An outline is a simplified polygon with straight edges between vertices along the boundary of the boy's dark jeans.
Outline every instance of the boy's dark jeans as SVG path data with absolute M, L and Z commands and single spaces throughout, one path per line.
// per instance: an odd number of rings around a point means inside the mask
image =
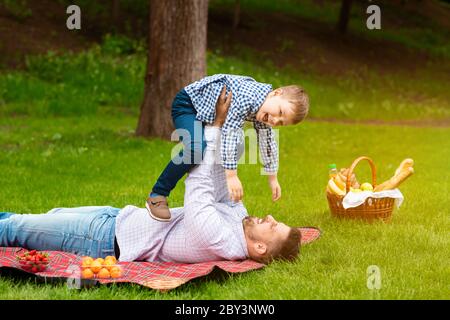
M 153 187 L 152 192 L 164 196 L 168 196 L 175 187 L 178 181 L 192 168 L 201 162 L 206 145 L 204 138 L 204 124 L 196 119 L 196 111 L 189 96 L 183 88 L 175 97 L 172 106 L 172 117 L 175 127 L 178 131 L 181 140 L 185 148 L 176 157 L 171 160 L 159 177 L 156 183 Z

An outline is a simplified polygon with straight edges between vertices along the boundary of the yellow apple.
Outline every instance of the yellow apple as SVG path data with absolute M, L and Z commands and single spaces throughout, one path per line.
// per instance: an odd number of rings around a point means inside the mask
M 362 191 L 373 191 L 373 187 L 370 183 L 366 182 L 364 183 L 363 183 L 360 187 Z

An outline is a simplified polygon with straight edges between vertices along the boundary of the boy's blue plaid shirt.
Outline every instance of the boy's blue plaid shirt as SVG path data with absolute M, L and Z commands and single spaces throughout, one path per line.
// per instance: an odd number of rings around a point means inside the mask
M 224 74 L 218 74 L 212 76 L 206 77 L 189 85 L 184 88 L 190 97 L 197 112 L 197 120 L 208 123 L 213 123 L 215 116 L 215 109 L 216 103 L 224 85 L 227 87 L 227 94 L 231 91 L 233 95 L 231 105 L 228 112 L 226 120 L 222 128 L 221 145 L 221 152 L 222 164 L 225 169 L 233 170 L 237 170 L 237 147 L 242 138 L 244 139 L 243 129 L 244 121 L 252 121 L 257 134 L 259 147 L 265 171 L 272 174 L 278 170 L 278 148 L 275 139 L 274 133 L 271 127 L 256 120 L 256 114 L 269 93 L 273 90 L 270 84 L 259 83 L 250 77 Z

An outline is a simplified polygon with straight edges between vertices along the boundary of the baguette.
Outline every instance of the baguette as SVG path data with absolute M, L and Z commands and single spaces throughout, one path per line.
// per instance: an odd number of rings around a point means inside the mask
M 412 166 L 405 166 L 401 168 L 399 169 L 401 170 L 396 170 L 396 174 L 388 180 L 379 185 L 375 186 L 374 192 L 382 191 L 385 190 L 389 190 L 397 188 L 401 183 L 414 173 L 414 170 Z
M 414 163 L 413 159 L 407 158 L 408 159 L 404 159 L 396 170 L 394 175 L 398 175 L 402 170 L 408 168 L 408 167 L 412 167 L 414 164 Z

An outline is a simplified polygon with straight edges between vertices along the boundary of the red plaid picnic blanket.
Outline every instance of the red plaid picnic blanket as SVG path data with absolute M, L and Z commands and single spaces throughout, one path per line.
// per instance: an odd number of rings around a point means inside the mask
M 119 262 L 123 272 L 122 277 L 115 279 L 94 279 L 102 284 L 106 284 L 114 282 L 127 282 L 139 284 L 153 289 L 164 290 L 169 290 L 177 287 L 195 278 L 209 275 L 216 267 L 230 273 L 237 273 L 260 269 L 266 265 L 248 259 L 243 261 L 215 261 L 191 264 L 185 264 L 166 262 Z M 82 257 L 69 253 L 58 251 L 46 251 L 50 257 L 50 262 L 46 270 L 42 272 L 34 273 L 37 277 L 56 278 L 65 278 L 80 279 L 80 269 Z M 5 267 L 20 269 L 25 272 L 20 266 L 16 258 L 17 253 L 24 249 L 17 247 L 0 247 L 0 268 Z M 302 246 L 320 238 L 320 229 L 309 227 L 300 228 L 302 235 Z

